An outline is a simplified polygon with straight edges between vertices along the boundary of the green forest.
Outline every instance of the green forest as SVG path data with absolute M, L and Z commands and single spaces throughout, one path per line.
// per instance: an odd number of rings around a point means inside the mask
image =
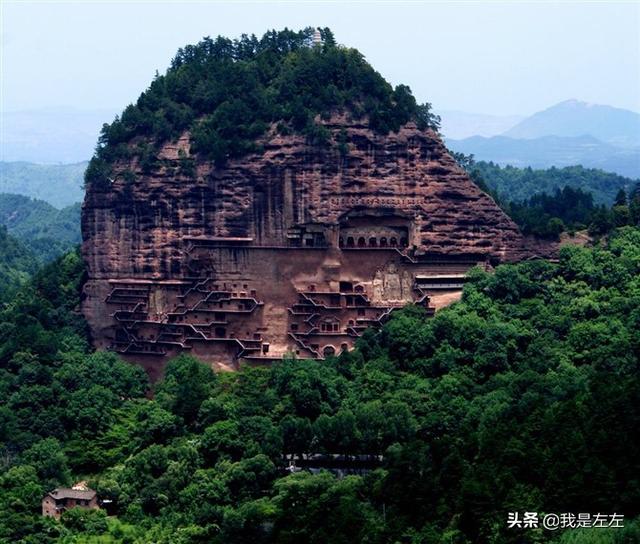
M 491 190 L 498 194 L 504 201 L 519 202 L 526 200 L 539 193 L 545 193 L 552 194 L 559 188 L 569 187 L 591 193 L 595 204 L 603 204 L 611 206 L 614 202 L 619 191 L 623 190 L 628 193 L 632 190 L 639 181 L 601 170 L 590 168 L 585 168 L 579 165 L 561 168 L 552 167 L 545 169 L 520 168 L 512 166 L 500 166 L 491 162 L 473 161 L 465 165 L 476 171 L 480 177 L 486 180 Z
M 32 253 L 34 258 L 41 264 L 48 262 L 72 249 L 81 241 L 80 224 L 81 205 L 77 203 L 60 209 L 55 208 L 47 202 L 16 194 L 0 193 L 0 224 L 6 227 L 7 231 L 25 245 Z
M 110 124 L 104 125 L 96 152 L 87 169 L 84 181 L 108 187 L 112 160 L 138 156 L 144 169 L 151 171 L 157 164 L 153 146 L 178 137 L 187 129 L 191 131 L 194 153 L 221 164 L 228 160 L 260 149 L 256 141 L 274 122 L 282 135 L 292 132 L 304 134 L 312 144 L 328 144 L 329 131 L 315 120 L 318 115 L 327 116 L 336 111 L 348 111 L 356 118 L 366 118 L 372 130 L 385 134 L 414 119 L 420 127 L 439 128 L 439 117 L 431 113 L 431 104 L 418 105 L 409 88 L 403 84 L 393 87 L 367 63 L 362 54 L 354 49 L 338 46 L 330 30 L 326 28 L 321 31 L 323 43 L 312 47 L 313 27 L 297 32 L 289 30 L 267 32 L 262 38 L 244 35 L 239 40 L 205 38 L 200 43 L 180 48 L 165 75 L 157 75 L 148 89 Z
M 0 161 L 0 193 L 16 193 L 25 195 L 37 200 L 44 200 L 60 210 L 82 200 L 83 196 L 83 180 L 87 162 L 71 164 L 37 164 L 26 162 L 12 162 Z
M 564 247 L 557 263 L 538 261 L 499 266 L 492 275 L 474 269 L 461 301 L 428 318 L 419 306 L 397 311 L 380 332 L 367 331 L 356 350 L 325 361 L 285 360 L 269 368 L 244 367 L 240 372 L 216 374 L 193 358 L 182 356 L 169 362 L 164 380 L 151 386 L 140 368 L 121 361 L 112 353 L 91 351 L 85 325 L 77 311 L 84 270 L 79 252 L 73 250 L 41 269 L 25 284 L 2 297 L 0 319 L 0 542 L 48 543 L 355 543 L 540 543 L 588 544 L 628 543 L 640 541 L 640 380 L 640 229 L 623 226 L 593 248 Z M 577 529 L 558 534 L 540 529 L 507 529 L 508 511 L 624 513 L 625 529 Z M 306 452 L 381 455 L 381 462 L 368 473 L 339 478 L 327 471 L 288 473 L 283 455 Z M 86 479 L 111 506 L 109 511 L 70 510 L 58 522 L 40 515 L 40 502 L 46 490 Z M 3 250 L 15 256 L 17 250 L 5 234 Z
M 266 367 L 242 366 L 238 372 L 218 373 L 188 354 L 169 360 L 162 381 L 151 384 L 141 367 L 125 362 L 113 353 L 93 350 L 87 326 L 79 311 L 85 272 L 79 248 L 79 204 L 62 209 L 14 195 L 0 195 L 0 543 L 61 544 L 354 544 L 628 544 L 640 541 L 640 188 L 625 178 L 579 167 L 540 171 L 505 168 L 456 155 L 476 183 L 494 198 L 526 234 L 557 241 L 564 232 L 589 231 L 591 247 L 563 246 L 556 262 L 537 260 L 470 271 L 461 300 L 430 317 L 417 305 L 395 311 L 381 329 L 365 331 L 354 350 L 317 362 L 290 357 Z M 321 30 L 322 44 L 313 44 L 311 28 L 298 32 L 287 30 L 232 40 L 220 37 L 180 49 L 165 74 L 157 74 L 150 87 L 103 131 L 85 177 L 86 183 L 109 188 L 113 162 L 137 156 L 144 172 L 157 168 L 157 146 L 191 130 L 194 154 L 218 163 L 259 150 L 260 137 L 272 126 L 282 134 L 300 133 L 315 145 L 328 145 L 328 132 L 316 119 L 343 110 L 383 135 L 412 120 L 422 128 L 439 129 L 430 104 L 418 104 L 406 85 L 390 86 L 356 50 L 337 45 L 329 29 Z M 624 514 L 624 528 L 573 529 L 562 532 L 507 527 L 508 512 Z M 58 520 L 41 516 L 41 499 L 50 489 L 85 480 L 104 502 L 101 510 L 70 509 Z M 328 470 L 296 470 L 289 462 L 306 454 L 367 458 L 368 470 L 343 476 Z
M 0 225 L 0 300 L 4 301 L 11 295 L 21 286 L 27 282 L 38 267 L 38 263 L 36 258 L 32 252 L 21 242 L 9 234 L 5 226 Z
M 604 235 L 616 227 L 640 225 L 640 182 L 594 169 L 585 169 L 579 166 L 560 169 L 534 170 L 530 168 L 500 167 L 492 163 L 476 162 L 473 156 L 453 151 L 452 156 L 467 172 L 476 185 L 491 196 L 507 215 L 512 218 L 524 234 L 543 239 L 559 240 L 562 233 L 573 235 L 578 231 L 586 230 L 592 238 Z M 606 199 L 602 197 L 600 189 L 608 183 Z

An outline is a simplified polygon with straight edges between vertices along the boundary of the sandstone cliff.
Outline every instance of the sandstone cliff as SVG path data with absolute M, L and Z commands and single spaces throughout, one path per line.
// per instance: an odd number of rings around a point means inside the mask
M 152 170 L 135 160 L 115 163 L 109 187 L 89 187 L 83 207 L 83 253 L 88 269 L 84 310 L 98 346 L 118 350 L 156 373 L 165 357 L 187 349 L 220 367 L 233 367 L 239 359 L 268 361 L 292 351 L 303 357 L 322 357 L 349 347 L 365 327 L 380 324 L 392 309 L 412 301 L 428 305 L 430 296 L 461 290 L 464 273 L 470 266 L 517 260 L 527 255 L 516 225 L 460 170 L 434 131 L 420 131 L 411 123 L 386 136 L 376 134 L 365 125 L 342 114 L 323 122 L 333 138 L 327 145 L 309 145 L 302 135 L 281 135 L 273 128 L 260 142 L 261 151 L 227 163 L 223 168 L 190 155 L 190 133 L 162 146 Z
M 302 135 L 281 136 L 272 132 L 262 143 L 265 152 L 232 161 L 225 168 L 216 168 L 212 163 L 179 157 L 189 157 L 189 134 L 161 148 L 156 170 L 145 174 L 138 162 L 117 164 L 110 188 L 88 190 L 83 212 L 84 253 L 91 278 L 120 276 L 166 278 L 185 273 L 182 255 L 185 240 L 203 237 L 251 238 L 251 246 L 291 246 L 291 229 L 316 224 L 335 230 L 349 213 L 371 210 L 376 214 L 401 216 L 410 219 L 408 246 L 415 247 L 415 254 L 480 255 L 498 261 L 516 260 L 522 256 L 522 240 L 515 224 L 457 166 L 438 137 L 431 131 L 419 132 L 412 123 L 387 136 L 376 135 L 363 124 L 336 117 L 326 124 L 336 139 L 340 130 L 346 131 L 348 152 L 342 156 L 335 144 L 329 147 L 309 146 Z

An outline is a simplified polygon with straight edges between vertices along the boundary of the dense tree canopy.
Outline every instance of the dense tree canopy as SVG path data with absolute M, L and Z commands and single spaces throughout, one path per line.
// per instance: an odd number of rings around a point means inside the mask
M 553 196 L 544 192 L 536 194 L 523 202 L 504 202 L 498 194 L 496 198 L 502 207 L 514 220 L 524 234 L 530 234 L 542 238 L 557 239 L 564 230 L 571 232 L 587 229 L 592 236 L 603 235 L 618 227 L 629 225 L 640 226 L 640 183 L 628 200 L 625 192 L 621 190 L 613 206 L 595 205 L 591 194 L 584 191 L 567 186 L 561 189 L 556 189 Z
M 71 253 L 48 266 L 14 296 L 3 300 L 0 324 L 0 542 L 277 543 L 315 542 L 499 543 L 558 542 L 578 544 L 632 542 L 639 540 L 640 470 L 640 230 L 628 227 L 616 231 L 605 245 L 593 248 L 564 247 L 558 264 L 539 261 L 498 267 L 493 275 L 474 270 L 461 301 L 429 319 L 419 306 L 396 312 L 381 331 L 363 334 L 356 350 L 325 361 L 285 360 L 268 368 L 243 368 L 240 372 L 217 374 L 187 355 L 173 360 L 149 399 L 144 372 L 108 353 L 89 351 L 83 322 L 75 312 L 83 270 L 78 253 Z M 559 535 L 544 530 L 506 529 L 509 511 L 625 513 L 625 529 L 569 530 Z M 55 485 L 64 485 L 87 478 L 103 499 L 113 500 L 109 514 L 69 511 L 57 522 L 39 516 L 41 495 Z M 329 472 L 288 474 L 283 454 L 318 453 L 383 455 L 380 465 L 369 473 L 340 478 Z
M 83 187 L 83 177 L 87 166 L 87 162 L 71 164 L 38 164 L 26 162 L 7 162 L 0 159 L 0 192 L 7 194 L 21 194 L 38 201 L 45 201 L 59 210 L 82 201 L 84 194 Z
M 476 170 L 493 191 L 497 192 L 505 201 L 520 201 L 527 200 L 536 194 L 544 192 L 552 195 L 558 189 L 569 187 L 593 194 L 594 203 L 598 205 L 603 204 L 610 206 L 614 203 L 615 197 L 620 190 L 630 191 L 639 181 L 613 173 L 591 168 L 585 168 L 579 165 L 561 168 L 552 167 L 545 169 L 520 168 L 512 166 L 500 166 L 491 162 L 479 161 L 472 161 L 465 166 L 471 171 Z
M 200 43 L 180 48 L 165 75 L 157 75 L 147 90 L 109 125 L 104 125 L 96 153 L 87 170 L 86 181 L 107 184 L 112 160 L 137 154 L 144 168 L 153 169 L 155 162 L 154 145 L 176 138 L 188 129 L 192 134 L 194 152 L 220 163 L 259 149 L 255 140 L 276 122 L 280 133 L 295 131 L 306 135 L 312 143 L 325 144 L 329 134 L 315 119 L 339 111 L 347 111 L 356 118 L 366 117 L 374 130 L 383 133 L 394 131 L 410 120 L 415 120 L 419 126 L 437 128 L 440 119 L 431 113 L 429 104 L 419 105 L 406 85 L 391 86 L 371 67 L 357 50 L 337 45 L 329 28 L 321 30 L 323 45 L 312 46 L 313 28 L 297 32 L 289 30 L 267 32 L 262 38 L 243 35 L 239 40 L 204 38 Z
M 37 260 L 35 255 L 21 242 L 12 236 L 8 234 L 7 229 L 4 225 L 0 225 L 0 300 L 3 300 L 12 294 L 23 284 L 28 280 L 30 274 L 34 273 L 37 268 Z
M 55 258 L 70 250 L 81 241 L 80 226 L 80 215 L 81 207 L 79 203 L 60 209 L 54 207 L 45 201 L 34 199 L 18 194 L 0 193 L 0 225 L 6 226 L 7 231 L 29 247 L 38 261 L 42 264 Z
M 487 192 L 518 225 L 524 234 L 557 241 L 561 233 L 587 229 L 592 236 L 604 235 L 615 228 L 629 225 L 640 226 L 640 182 L 592 169 L 585 169 L 579 166 L 560 169 L 552 168 L 545 170 L 522 169 L 509 166 L 502 168 L 492 163 L 476 162 L 473 156 L 453 152 L 454 159 L 468 172 L 471 178 L 483 191 Z M 606 185 L 607 195 L 604 199 L 600 189 Z M 513 200 L 521 195 L 527 195 L 521 200 Z M 598 203 L 598 199 L 610 204 Z M 624 187 L 630 187 L 628 194 Z

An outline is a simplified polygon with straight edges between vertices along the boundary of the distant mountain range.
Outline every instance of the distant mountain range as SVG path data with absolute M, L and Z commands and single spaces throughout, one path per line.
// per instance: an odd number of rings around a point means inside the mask
M 485 184 L 505 202 L 521 202 L 541 193 L 552 195 L 558 190 L 567 187 L 579 189 L 592 195 L 594 203 L 612 206 L 618 193 L 622 188 L 628 196 L 635 188 L 639 182 L 613 173 L 603 171 L 599 169 L 589 169 L 582 166 L 573 166 L 561 168 L 553 167 L 545 169 L 519 168 L 511 166 L 500 167 L 494 163 L 479 161 L 472 166 L 473 175 L 480 178 Z
M 615 146 L 632 147 L 640 147 L 640 114 L 630 111 L 609 106 L 592 104 L 575 100 L 567 100 L 524 119 L 504 133 L 503 136 L 519 139 L 535 139 L 551 135 L 563 137 L 578 137 L 588 135 Z
M 0 224 L 7 228 L 9 233 L 32 250 L 35 258 L 42 262 L 48 261 L 62 254 L 77 244 L 81 242 L 80 224 L 81 205 L 78 203 L 59 209 L 44 201 L 30 198 L 23 195 L 0 193 Z
M 113 121 L 116 111 L 111 109 L 89 110 L 82 110 L 66 107 L 24 111 L 2 112 L 2 121 L 3 129 L 0 134 L 0 161 L 21 161 L 50 164 L 75 163 L 88 160 L 92 156 L 101 128 L 104 123 Z
M 513 127 L 525 118 L 524 116 L 512 115 L 506 116 L 472 113 L 460 111 L 446 110 L 437 112 L 441 117 L 441 133 L 448 139 L 462 139 L 474 136 L 480 136 L 489 137 L 501 134 Z
M 533 139 L 519 139 L 503 136 L 496 136 L 489 138 L 476 136 L 461 140 L 447 140 L 447 144 L 450 149 L 467 154 L 473 154 L 477 160 L 491 161 L 501 165 L 510 165 L 518 167 L 547 168 L 552 166 L 561 167 L 579 165 L 589 168 L 596 168 L 631 178 L 640 178 L 640 148 L 617 147 L 599 140 L 591 136 L 570 137 L 546 136 Z
M 568 100 L 521 120 L 499 135 L 477 135 L 461 139 L 455 139 L 445 134 L 447 144 L 452 150 L 473 155 L 479 160 L 491 161 L 501 165 L 541 168 L 581 165 L 587 167 L 600 169 L 633 178 L 640 178 L 640 114 L 628 110 L 586 103 L 575 100 Z
M 543 168 L 581 165 L 588 168 L 596 168 L 635 179 L 640 177 L 640 114 L 627 110 L 572 100 L 567 100 L 528 117 L 489 115 L 456 111 L 442 111 L 442 132 L 450 149 L 475 156 L 477 160 L 491 161 L 504 166 Z M 60 209 L 83 199 L 83 174 L 96 143 L 100 127 L 114 118 L 116 112 L 108 109 L 84 111 L 67 108 L 3 113 L 3 130 L 0 135 L 0 192 L 15 193 L 46 201 Z
M 83 180 L 87 162 L 83 162 L 72 164 L 55 165 L 37 164 L 26 162 L 0 162 L 0 193 L 11 193 L 24 195 L 33 198 L 43 200 L 56 207 L 61 208 L 82 201 L 84 197 Z

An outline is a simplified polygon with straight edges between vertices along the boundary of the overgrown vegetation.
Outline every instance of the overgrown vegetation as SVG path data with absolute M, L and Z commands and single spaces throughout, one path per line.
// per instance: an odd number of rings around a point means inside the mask
M 581 167 L 570 167 L 559 170 L 554 168 L 546 170 L 519 169 L 510 166 L 502 168 L 491 163 L 480 162 L 476 163 L 472 155 L 453 153 L 455 160 L 467 171 L 474 182 L 483 190 L 492 196 L 500 206 L 518 225 L 524 234 L 555 240 L 564 232 L 574 233 L 579 230 L 587 229 L 592 236 L 605 235 L 613 229 L 628 225 L 635 226 L 640 225 L 640 183 L 615 175 L 596 170 L 588 170 Z M 596 203 L 591 191 L 594 182 L 624 181 L 624 186 L 629 188 L 629 193 L 622 187 L 617 190 L 610 206 Z M 510 200 L 510 195 L 523 193 L 531 196 L 522 200 Z M 551 193 L 544 192 L 543 187 L 550 188 Z M 519 188 L 514 192 L 513 187 Z
M 14 292 L 28 280 L 30 276 L 37 268 L 37 260 L 33 254 L 26 246 L 16 239 L 9 235 L 5 226 L 0 225 L 0 300 L 4 300 L 11 296 Z
M 504 209 L 516 222 L 524 233 L 544 238 L 557 238 L 562 232 L 567 231 L 571 234 L 578 230 L 588 229 L 589 234 L 596 236 L 603 235 L 618 227 L 629 225 L 640 225 L 640 183 L 628 196 L 622 188 L 616 197 L 616 201 L 612 207 L 594 205 L 591 194 L 568 186 L 557 190 L 553 196 L 543 193 L 534 196 L 526 201 L 503 204 Z
M 0 193 L 21 194 L 37 200 L 43 200 L 60 209 L 81 201 L 83 197 L 83 178 L 87 166 L 87 162 L 71 164 L 37 164 L 26 162 L 10 162 L 0 161 Z
M 630 192 L 639 181 L 597 169 L 574 166 L 559 168 L 553 167 L 545 169 L 519 168 L 511 166 L 502 167 L 491 162 L 479 161 L 471 161 L 471 170 L 477 171 L 479 176 L 486 180 L 492 190 L 500 195 L 504 201 L 521 202 L 541 193 L 554 194 L 556 190 L 568 187 L 581 190 L 587 193 L 591 193 L 595 204 L 611 206 L 620 190 Z
M 0 193 L 0 224 L 6 226 L 10 234 L 29 247 L 38 261 L 43 264 L 69 251 L 81 241 L 80 224 L 81 205 L 77 203 L 59 210 L 45 201 L 33 199 L 22 195 L 14 194 Z
M 614 233 L 605 248 L 563 248 L 559 263 L 533 262 L 498 267 L 493 275 L 475 270 L 460 302 L 428 319 L 418 306 L 398 311 L 380 332 L 367 331 L 354 351 L 323 362 L 287 360 L 268 368 L 246 368 L 236 373 L 218 375 L 187 355 L 172 361 L 152 400 L 144 394 L 149 385 L 142 371 L 107 353 L 90 353 L 82 320 L 75 312 L 83 270 L 78 253 L 70 253 L 47 267 L 16 295 L 4 300 L 0 317 L 0 542 L 277 543 L 309 542 L 506 543 L 514 542 L 619 543 L 640 540 L 639 514 L 640 440 L 640 229 L 626 227 Z M 625 529 L 569 531 L 560 536 L 541 530 L 508 530 L 506 520 L 508 511 L 625 513 Z M 41 497 L 53 486 L 88 478 L 103 499 L 111 499 L 116 518 L 71 511 L 58 522 L 39 516 Z M 382 466 L 365 475 L 339 478 L 328 472 L 287 474 L 282 454 L 303 452 L 383 454 Z
M 381 134 L 393 131 L 412 119 L 422 127 L 438 128 L 439 118 L 431 113 L 430 104 L 419 105 L 406 85 L 391 86 L 371 67 L 357 50 L 337 45 L 330 29 L 322 29 L 323 45 L 312 45 L 313 28 L 296 32 L 289 30 L 267 32 L 262 38 L 244 35 L 238 40 L 206 38 L 196 45 L 189 45 L 179 50 L 165 74 L 156 76 L 149 88 L 110 125 L 104 125 L 95 156 L 90 163 L 85 178 L 87 182 L 108 185 L 111 161 L 136 155 L 146 169 L 153 169 L 155 162 L 154 146 L 178 137 L 186 130 L 191 130 L 194 152 L 221 164 L 227 160 L 257 150 L 257 140 L 273 122 L 283 134 L 293 131 L 306 135 L 311 143 L 322 145 L 328 141 L 328 132 L 315 118 L 343 110 L 357 118 L 367 117 L 372 128 Z
M 71 251 L 37 272 L 34 253 L 0 229 L 0 542 L 34 543 L 326 543 L 541 543 L 605 544 L 640 541 L 640 368 L 640 229 L 628 225 L 640 220 L 639 192 L 620 192 L 612 209 L 597 205 L 588 193 L 564 185 L 552 196 L 541 194 L 504 206 L 526 232 L 554 238 L 563 230 L 588 226 L 596 234 L 611 233 L 594 248 L 564 247 L 557 264 L 539 261 L 498 267 L 493 275 L 474 269 L 460 301 L 430 319 L 419 306 L 396 312 L 382 330 L 365 332 L 354 351 L 323 361 L 285 360 L 267 368 L 244 368 L 236 373 L 217 374 L 193 357 L 181 356 L 169 362 L 162 382 L 151 386 L 142 370 L 110 353 L 91 351 L 85 323 L 78 312 L 84 271 L 79 251 Z M 255 150 L 257 140 L 273 122 L 281 132 L 298 131 L 320 146 L 329 138 L 316 118 L 341 109 L 365 118 L 379 133 L 395 130 L 409 119 L 438 128 L 428 105 L 418 106 L 406 86 L 390 87 L 355 50 L 339 47 L 325 28 L 322 46 L 312 46 L 309 30 L 270 32 L 262 38 L 208 39 L 179 51 L 166 74 L 157 77 L 147 91 L 104 131 L 87 174 L 87 182 L 108 184 L 112 162 L 136 153 L 144 169 L 155 169 L 155 146 L 191 129 L 195 151 L 219 163 Z M 559 535 L 536 529 L 507 529 L 507 512 L 624 512 L 624 530 L 571 530 Z M 40 517 L 40 500 L 49 489 L 86 479 L 109 504 L 109 513 L 70 510 L 58 521 Z M 381 455 L 380 465 L 365 474 L 340 477 L 328 471 L 289 473 L 284 454 Z M 21 218 L 26 232 L 41 232 L 35 211 Z M 491 191 L 491 177 L 471 168 L 475 182 Z M 181 170 L 190 171 L 189 157 L 181 156 Z

